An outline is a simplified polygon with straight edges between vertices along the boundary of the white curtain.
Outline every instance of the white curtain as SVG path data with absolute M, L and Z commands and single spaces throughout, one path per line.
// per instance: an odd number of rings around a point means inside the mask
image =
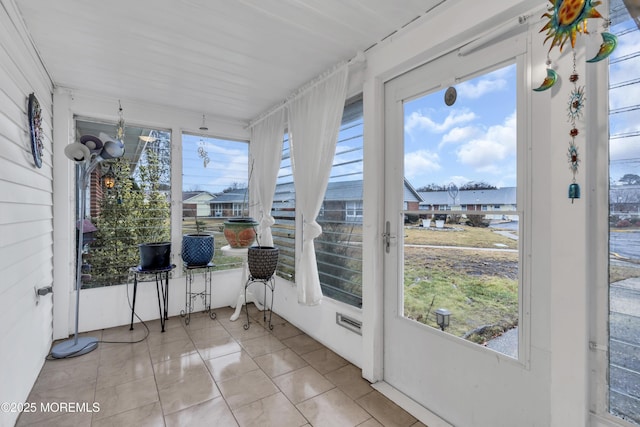
M 251 158 L 250 165 L 253 169 L 252 173 L 258 202 L 258 218 L 259 222 L 258 233 L 258 241 L 261 246 L 273 246 L 271 227 L 275 222 L 271 214 L 277 177 L 280 166 L 284 133 L 284 109 L 280 109 L 253 126 L 250 146 Z
M 348 68 L 345 64 L 340 66 L 327 77 L 302 92 L 288 103 L 289 125 L 289 133 L 296 200 L 296 207 L 302 220 L 301 254 L 296 259 L 296 279 L 299 303 L 309 305 L 319 304 L 322 295 L 315 256 L 314 239 L 322 233 L 322 229 L 316 221 L 326 190 L 335 153 L 337 139 L 345 102 L 347 86 Z

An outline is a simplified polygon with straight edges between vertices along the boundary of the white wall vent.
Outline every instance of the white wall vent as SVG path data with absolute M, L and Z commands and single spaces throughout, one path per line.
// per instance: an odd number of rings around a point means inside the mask
M 362 322 L 338 312 L 336 314 L 336 322 L 338 325 L 358 334 L 358 335 L 362 335 Z

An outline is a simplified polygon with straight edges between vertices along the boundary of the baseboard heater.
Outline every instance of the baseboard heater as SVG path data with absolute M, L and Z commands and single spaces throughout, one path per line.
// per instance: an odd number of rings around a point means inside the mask
M 359 335 L 362 335 L 362 322 L 360 321 L 345 315 L 341 313 L 336 312 L 336 323 L 341 326 Z

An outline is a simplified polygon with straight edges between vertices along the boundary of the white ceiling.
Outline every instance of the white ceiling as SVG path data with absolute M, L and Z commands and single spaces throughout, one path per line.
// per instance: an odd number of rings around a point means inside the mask
M 42 60 L 55 85 L 120 98 L 180 108 L 221 118 L 248 122 L 283 100 L 297 88 L 341 61 L 354 57 L 358 51 L 364 51 L 413 20 L 424 15 L 443 0 L 109 0 L 15 0 Z

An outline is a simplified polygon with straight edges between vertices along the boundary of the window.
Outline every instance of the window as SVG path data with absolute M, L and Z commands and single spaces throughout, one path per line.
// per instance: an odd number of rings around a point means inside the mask
M 621 0 L 612 0 L 610 4 L 610 16 L 612 20 L 610 31 L 618 37 L 618 46 L 609 59 L 609 121 L 610 125 L 609 150 L 610 157 L 609 174 L 610 179 L 609 202 L 609 239 L 610 245 L 609 268 L 609 343 L 608 380 L 609 412 L 633 424 L 640 425 L 640 366 L 638 362 L 640 354 L 640 312 L 637 308 L 640 295 L 640 251 L 640 234 L 636 232 L 640 224 L 640 98 L 630 94 L 637 94 L 640 89 L 640 82 L 637 71 L 640 66 L 640 31 Z
M 349 222 L 355 221 L 362 222 L 363 208 L 363 201 L 350 201 L 346 203 L 346 220 Z
M 361 278 L 362 264 L 362 247 L 363 185 L 362 181 L 363 151 L 363 125 L 362 98 L 347 101 L 344 111 L 336 148 L 336 152 L 328 186 L 317 222 L 323 227 L 323 233 L 315 240 L 316 256 L 321 285 L 325 296 L 360 307 L 362 303 Z M 281 249 L 277 275 L 295 282 L 294 260 L 295 236 L 295 196 L 288 138 L 285 134 L 281 165 L 274 197 L 273 213 L 276 223 L 272 228 L 274 244 Z
M 139 244 L 144 243 L 170 241 L 170 174 L 171 162 L 170 151 L 171 133 L 165 130 L 125 126 L 125 155 L 121 159 L 102 162 L 93 173 L 87 191 L 87 217 L 95 230 L 84 235 L 85 244 L 83 259 L 83 288 L 90 288 L 128 283 L 129 269 L 140 264 Z M 89 119 L 76 119 L 76 131 L 82 135 L 116 135 L 116 124 L 96 121 Z M 114 178 L 113 187 L 107 188 L 104 184 L 106 175 Z
M 272 209 L 272 215 L 275 219 L 275 223 L 272 227 L 273 244 L 279 248 L 279 253 L 278 268 L 275 274 L 290 281 L 295 281 L 295 189 L 293 183 L 293 176 L 291 166 L 290 148 L 289 144 L 288 135 L 284 135 L 283 148 L 280 168 L 277 180 Z M 321 214 L 324 214 L 324 207 L 322 207 Z
M 323 204 L 325 207 L 324 216 L 318 220 L 324 231 L 315 241 L 316 256 L 321 286 L 325 296 L 359 307 L 362 305 L 362 254 L 363 178 L 363 121 L 362 98 L 346 103 L 339 133 L 333 165 Z
M 520 270 L 519 211 L 498 210 L 487 213 L 487 203 L 493 204 L 508 195 L 515 209 L 517 177 L 517 66 L 512 63 L 457 83 L 457 100 L 450 107 L 443 102 L 446 88 L 404 102 L 404 176 L 415 188 L 436 187 L 449 190 L 421 192 L 423 204 L 440 207 L 421 215 L 432 215 L 437 220 L 436 227 L 407 226 L 404 230 L 404 316 L 408 318 L 473 342 L 481 344 L 514 358 L 518 358 L 518 345 Z M 450 314 L 450 323 L 438 325 L 437 309 L 446 309 Z M 504 334 L 509 338 L 504 346 L 493 338 Z M 438 201 L 453 200 L 452 205 L 438 205 Z
M 249 204 L 247 187 L 249 178 L 248 155 L 248 143 L 243 141 L 226 140 L 184 133 L 182 138 L 183 160 L 183 184 L 182 188 L 183 214 L 183 234 L 202 232 L 214 235 L 214 256 L 213 261 L 217 269 L 236 268 L 242 260 L 236 257 L 225 257 L 220 249 L 228 244 L 223 233 L 224 221 L 229 218 L 248 215 Z

